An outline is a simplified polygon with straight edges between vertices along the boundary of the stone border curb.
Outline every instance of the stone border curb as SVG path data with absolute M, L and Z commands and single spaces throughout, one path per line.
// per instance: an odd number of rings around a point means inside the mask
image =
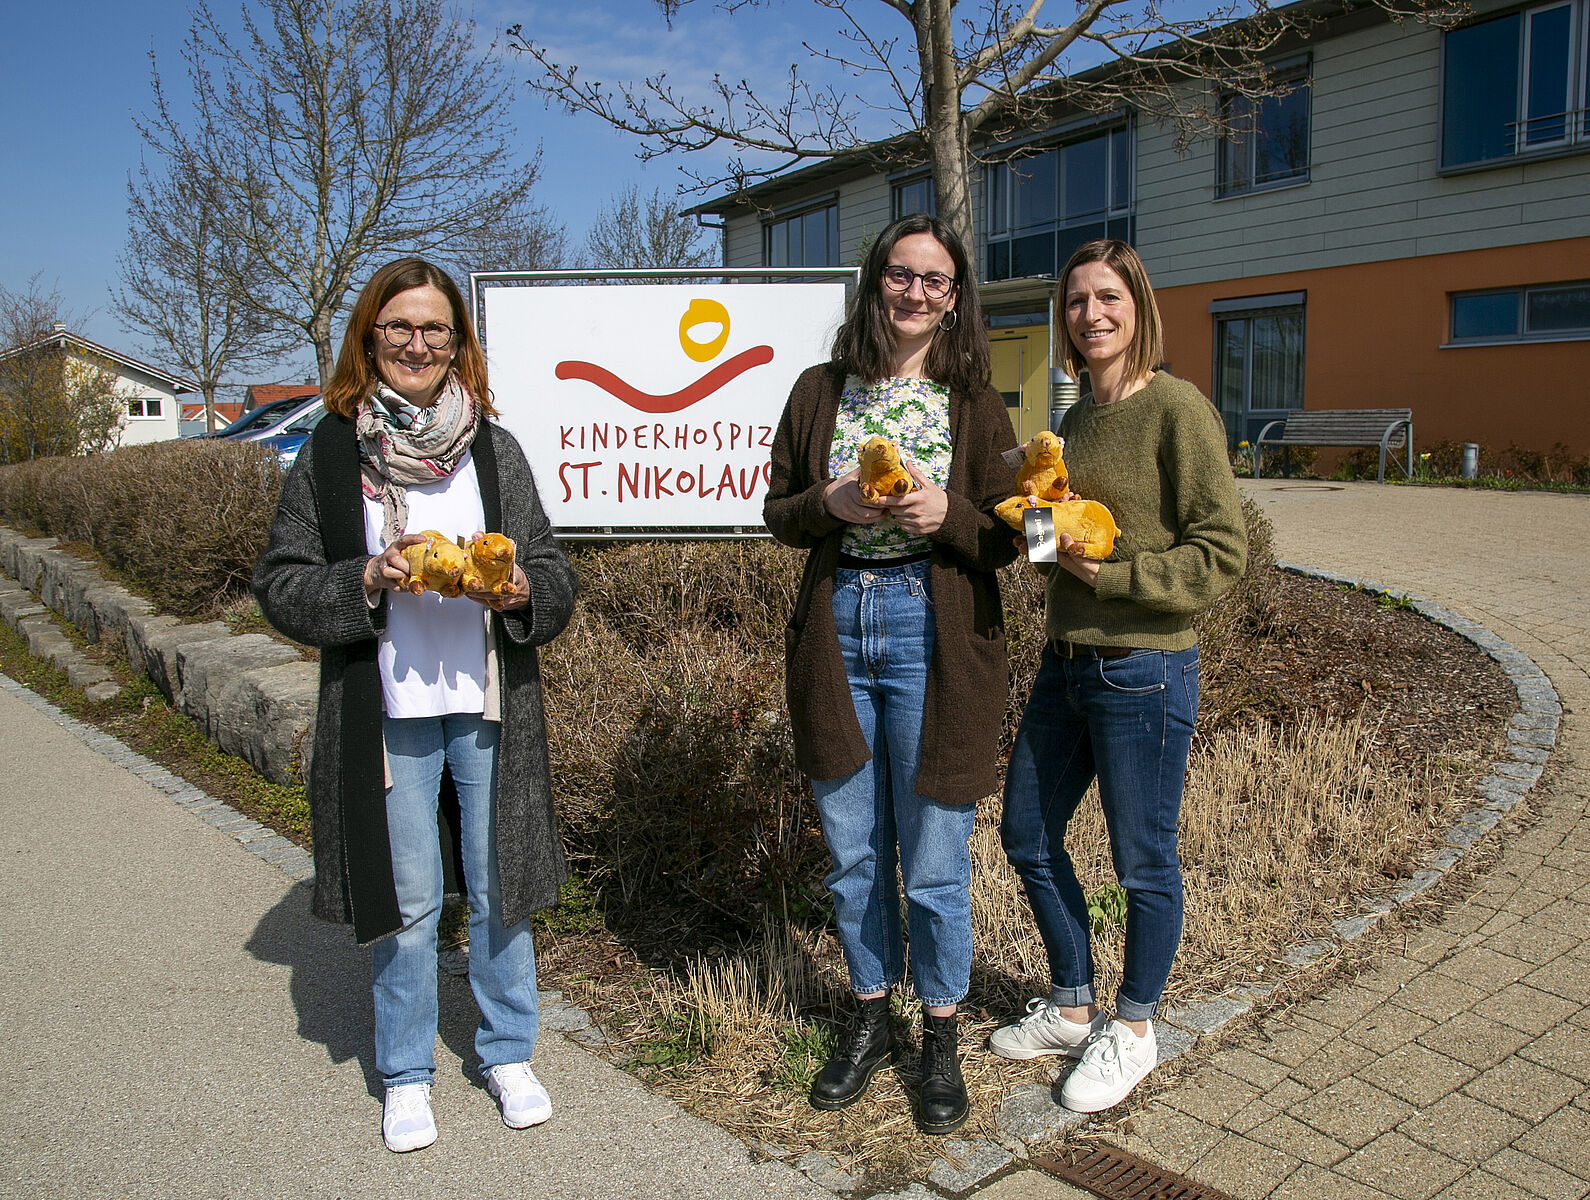
M 1481 803 L 1459 816 L 1417 871 L 1388 897 L 1364 900 L 1364 912 L 1333 925 L 1334 938 L 1300 943 L 1282 956 L 1289 966 L 1300 971 L 1370 930 L 1381 918 L 1434 886 L 1535 786 L 1555 745 L 1563 709 L 1553 684 L 1533 660 L 1477 622 L 1408 592 L 1333 572 L 1278 561 L 1278 568 L 1303 576 L 1407 602 L 1415 612 L 1473 643 L 1501 666 L 1517 692 L 1521 709 L 1509 721 L 1506 753 L 1474 787 Z M 995 1139 L 949 1139 L 927 1179 L 873 1200 L 926 1200 L 968 1192 L 1027 1157 L 1030 1146 L 1089 1123 L 1093 1117 L 1064 1110 L 1053 1098 L 1052 1084 L 1026 1084 L 1008 1093 L 1000 1110 Z M 178 777 L 110 736 L 72 717 L 2 673 L 0 687 L 41 712 L 107 758 L 123 766 L 299 883 L 314 876 L 311 854 Z M 101 629 L 94 616 L 82 621 L 51 593 L 47 557 L 75 583 L 98 574 L 54 547 L 54 539 L 26 539 L 0 526 L 0 568 L 18 581 L 0 576 L 0 615 L 28 639 L 30 651 L 71 673 L 74 665 L 92 667 L 47 620 L 44 600 L 96 639 Z M 1208 1035 L 1244 1014 L 1278 985 L 1269 982 L 1239 985 L 1226 995 L 1166 1009 L 1156 1018 L 1159 1066 L 1180 1056 Z M 538 991 L 542 1025 L 596 1051 L 607 1043 L 606 1035 L 584 1010 L 563 1001 L 560 991 Z M 148 631 L 149 653 L 156 654 L 161 635 L 176 643 L 175 664 L 188 665 L 180 653 L 188 644 L 221 642 L 221 655 L 236 660 L 241 639 L 210 626 L 187 626 L 156 616 L 166 627 Z M 830 1156 L 814 1149 L 794 1163 L 815 1184 L 835 1194 L 849 1194 L 862 1183 Z M 189 713 L 224 749 L 234 753 L 211 721 Z M 182 683 L 178 670 L 156 681 L 168 695 Z M 259 677 L 281 664 L 246 665 L 242 677 Z M 130 621 L 125 628 L 129 657 L 140 666 L 133 642 L 138 637 Z M 202 663 L 193 684 L 203 693 L 219 687 L 205 681 Z M 39 579 L 40 599 L 34 599 L 25 575 Z

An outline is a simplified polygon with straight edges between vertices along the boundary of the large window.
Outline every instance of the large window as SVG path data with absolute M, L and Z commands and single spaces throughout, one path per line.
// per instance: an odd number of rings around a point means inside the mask
M 1252 442 L 1265 424 L 1303 407 L 1304 336 L 1305 294 L 1290 293 L 1272 296 L 1216 301 L 1209 307 L 1216 324 L 1215 353 L 1215 398 L 1232 446 L 1243 440 Z
M 919 213 L 936 215 L 935 200 L 931 175 L 919 175 L 908 179 L 896 181 L 891 185 L 892 215 L 894 219 Z
M 1122 126 L 989 167 L 986 174 L 987 242 L 985 279 L 992 280 L 1057 274 L 1077 246 L 1094 238 L 1111 237 L 1131 241 L 1132 137 L 1129 126 Z
M 1486 344 L 1499 342 L 1571 340 L 1590 338 L 1590 281 L 1455 294 L 1450 297 L 1450 343 Z
M 1220 140 L 1218 154 L 1218 193 L 1225 196 L 1306 182 L 1309 178 L 1311 89 L 1306 64 L 1276 74 L 1276 84 L 1286 89 L 1285 94 L 1255 99 L 1232 95 L 1223 98 L 1222 113 L 1233 135 Z
M 781 215 L 764 225 L 764 265 L 771 267 L 839 266 L 838 205 L 831 202 L 789 215 Z
M 161 398 L 153 397 L 129 398 L 127 404 L 129 417 L 138 418 L 160 418 L 163 410 Z
M 1566 0 L 1517 11 L 1447 32 L 1444 36 L 1441 164 L 1447 168 L 1481 164 L 1525 154 L 1585 146 L 1590 140 L 1585 111 L 1590 104 L 1590 0 Z

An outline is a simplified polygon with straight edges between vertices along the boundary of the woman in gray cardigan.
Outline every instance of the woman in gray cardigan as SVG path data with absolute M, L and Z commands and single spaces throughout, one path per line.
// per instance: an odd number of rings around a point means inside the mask
M 575 577 L 553 537 L 525 458 L 513 437 L 494 424 L 483 355 L 458 289 L 442 271 L 415 258 L 378 269 L 354 306 L 325 401 L 328 410 L 288 475 L 253 587 L 265 616 L 281 632 L 321 650 L 319 704 L 308 787 L 316 858 L 315 912 L 353 924 L 358 941 L 371 943 L 377 1065 L 386 1085 L 382 1138 L 392 1151 L 419 1150 L 437 1137 L 429 1103 L 437 1021 L 436 934 L 443 893 L 461 870 L 470 907 L 470 982 L 483 1016 L 475 1039 L 483 1076 L 508 1125 L 520 1129 L 548 1118 L 551 1101 L 528 1065 L 537 1031 L 534 953 L 527 917 L 556 902 L 566 869 L 553 809 L 537 651 L 565 627 L 573 608 Z M 518 549 L 508 594 L 411 595 L 405 550 L 429 527 L 450 537 L 500 531 Z

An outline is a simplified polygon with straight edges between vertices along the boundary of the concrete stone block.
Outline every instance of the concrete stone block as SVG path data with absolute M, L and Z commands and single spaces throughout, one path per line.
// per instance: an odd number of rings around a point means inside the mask
M 70 663 L 65 667 L 69 683 L 74 687 L 81 689 L 91 684 L 103 682 L 111 678 L 110 673 L 100 664 L 88 661 L 78 656 L 76 661 Z
M 42 574 L 44 553 L 52 549 L 58 544 L 56 538 L 32 538 L 20 537 L 9 545 L 7 552 L 6 571 L 26 589 L 35 592 L 39 589 Z
M 81 626 L 87 640 L 92 644 L 104 641 L 125 646 L 126 628 L 129 617 L 134 614 L 147 616 L 155 612 L 154 604 L 118 585 L 110 584 L 98 584 L 87 589 L 85 593 L 85 614 Z
M 985 1140 L 970 1140 L 954 1138 L 946 1140 L 939 1149 L 940 1156 L 928 1176 L 929 1182 L 943 1190 L 952 1193 L 967 1192 L 1014 1161 L 1011 1152 L 1003 1147 Z
M 0 597 L 0 613 L 7 625 L 16 628 L 24 618 L 45 615 L 49 611 L 30 594 L 20 590 Z
M 127 628 L 129 662 L 135 670 L 142 670 L 175 707 L 182 708 L 181 684 L 176 659 L 178 649 L 230 637 L 230 632 L 224 624 L 217 622 L 184 625 L 168 617 L 153 616 L 129 620 Z
M 1049 1087 L 1042 1085 L 1029 1085 L 1011 1091 L 1006 1097 L 1000 1111 L 998 1126 L 1001 1131 L 1028 1145 L 1049 1139 L 1064 1129 L 1079 1127 L 1088 1118 L 1083 1114 L 1073 1113 L 1061 1106 Z
M 87 685 L 83 690 L 86 697 L 90 700 L 96 702 L 104 702 L 115 698 L 121 693 L 122 689 L 121 685 L 112 681 Z
M 216 728 L 214 736 L 223 751 L 246 760 L 271 782 L 288 784 L 299 782 L 293 756 L 302 742 L 306 755 L 317 709 L 318 666 L 295 658 L 291 661 L 244 671 L 227 681 L 212 712 Z
M 227 635 L 177 643 L 173 647 L 172 661 L 176 670 L 176 706 L 197 723 L 212 740 L 218 740 L 222 693 L 244 672 L 299 660 L 298 652 L 261 633 L 238 636 Z

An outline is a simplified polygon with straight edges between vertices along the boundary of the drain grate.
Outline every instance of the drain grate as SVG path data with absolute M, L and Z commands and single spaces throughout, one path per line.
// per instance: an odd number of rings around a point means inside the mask
M 1093 1149 L 1071 1151 L 1060 1157 L 1039 1157 L 1032 1160 L 1033 1165 L 1061 1179 L 1079 1186 L 1106 1200 L 1234 1200 L 1228 1194 L 1173 1173 L 1113 1147 L 1104 1146 Z

